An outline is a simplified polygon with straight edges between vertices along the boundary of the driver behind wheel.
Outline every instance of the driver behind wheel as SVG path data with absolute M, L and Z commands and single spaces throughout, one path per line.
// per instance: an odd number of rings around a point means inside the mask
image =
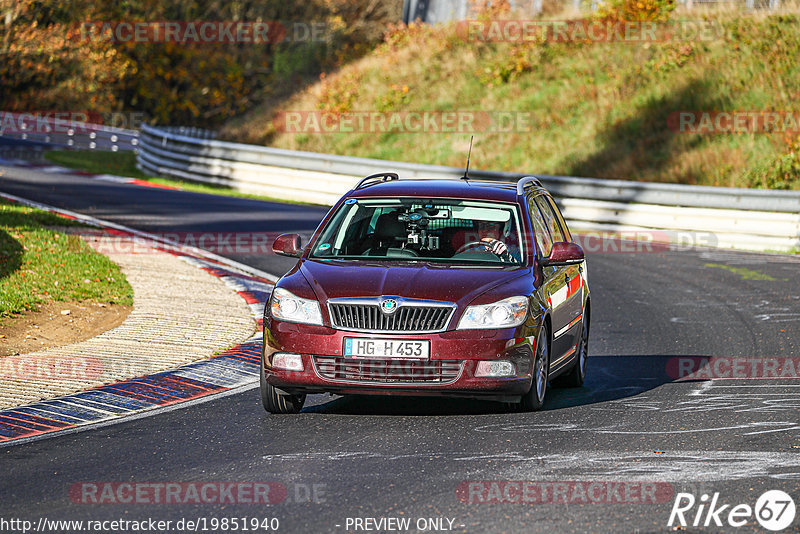
M 475 248 L 479 248 L 478 243 L 483 244 L 483 249 L 489 251 L 497 256 L 504 262 L 512 262 L 519 261 L 520 257 L 519 252 L 513 244 L 514 240 L 510 239 L 510 233 L 506 229 L 506 224 L 502 222 L 479 220 L 475 220 L 475 231 L 464 231 L 461 236 L 457 236 L 455 239 L 464 243 L 477 243 Z M 510 248 L 507 242 L 511 243 Z
M 487 243 L 487 249 L 501 257 L 508 254 L 508 248 L 503 240 L 502 229 L 503 223 L 499 223 L 490 221 L 477 221 L 477 231 L 481 242 Z

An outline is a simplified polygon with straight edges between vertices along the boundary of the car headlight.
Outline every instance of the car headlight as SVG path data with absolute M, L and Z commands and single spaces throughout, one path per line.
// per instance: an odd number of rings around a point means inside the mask
M 304 368 L 301 354 L 287 353 L 279 353 L 272 354 L 272 366 L 274 369 L 278 369 L 290 371 L 297 371 L 302 372 Z
M 274 318 L 285 321 L 290 322 L 322 325 L 322 318 L 319 303 L 315 300 L 301 298 L 284 289 L 276 288 L 273 292 L 271 300 L 271 313 Z
M 507 360 L 484 360 L 478 362 L 475 371 L 475 377 L 507 377 L 515 375 L 515 367 L 513 363 Z
M 524 322 L 527 316 L 528 308 L 528 298 L 523 296 L 512 297 L 489 304 L 468 306 L 459 322 L 458 329 L 492 329 L 514 327 L 518 326 Z

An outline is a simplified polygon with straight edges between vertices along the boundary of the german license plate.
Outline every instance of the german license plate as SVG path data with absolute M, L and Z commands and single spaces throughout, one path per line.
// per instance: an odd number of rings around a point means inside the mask
M 374 358 L 428 359 L 430 351 L 430 341 L 426 340 L 369 339 L 365 338 L 344 338 L 344 356 Z

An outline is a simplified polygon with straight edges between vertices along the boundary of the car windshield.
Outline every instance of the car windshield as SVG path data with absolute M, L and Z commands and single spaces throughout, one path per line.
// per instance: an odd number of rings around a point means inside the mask
M 497 265 L 519 265 L 523 261 L 518 210 L 514 204 L 468 200 L 403 198 L 386 199 L 380 198 L 359 199 L 351 198 L 342 203 L 314 244 L 310 256 L 317 259 L 331 259 L 411 261 Z

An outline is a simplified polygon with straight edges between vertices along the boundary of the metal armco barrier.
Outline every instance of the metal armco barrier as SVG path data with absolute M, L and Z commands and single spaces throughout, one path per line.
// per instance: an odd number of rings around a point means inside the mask
M 542 175 L 537 175 L 548 189 L 556 197 L 572 227 L 579 231 L 642 232 L 662 231 L 656 235 L 683 245 L 704 245 L 756 250 L 788 251 L 800 248 L 800 192 L 681 185 Z M 331 205 L 365 175 L 386 171 L 396 172 L 403 177 L 454 178 L 463 175 L 463 168 L 418 164 L 295 151 L 234 143 L 184 135 L 174 129 L 143 126 L 139 139 L 138 166 L 144 172 L 186 180 L 223 185 L 245 192 L 270 196 L 275 198 Z M 483 180 L 516 181 L 520 173 L 471 170 L 470 177 Z
M 119 128 L 96 124 L 43 116 L 33 113 L 0 112 L 0 137 L 17 140 L 35 145 L 42 145 L 52 148 L 63 148 L 86 149 L 102 151 L 134 151 L 138 149 L 139 130 Z

